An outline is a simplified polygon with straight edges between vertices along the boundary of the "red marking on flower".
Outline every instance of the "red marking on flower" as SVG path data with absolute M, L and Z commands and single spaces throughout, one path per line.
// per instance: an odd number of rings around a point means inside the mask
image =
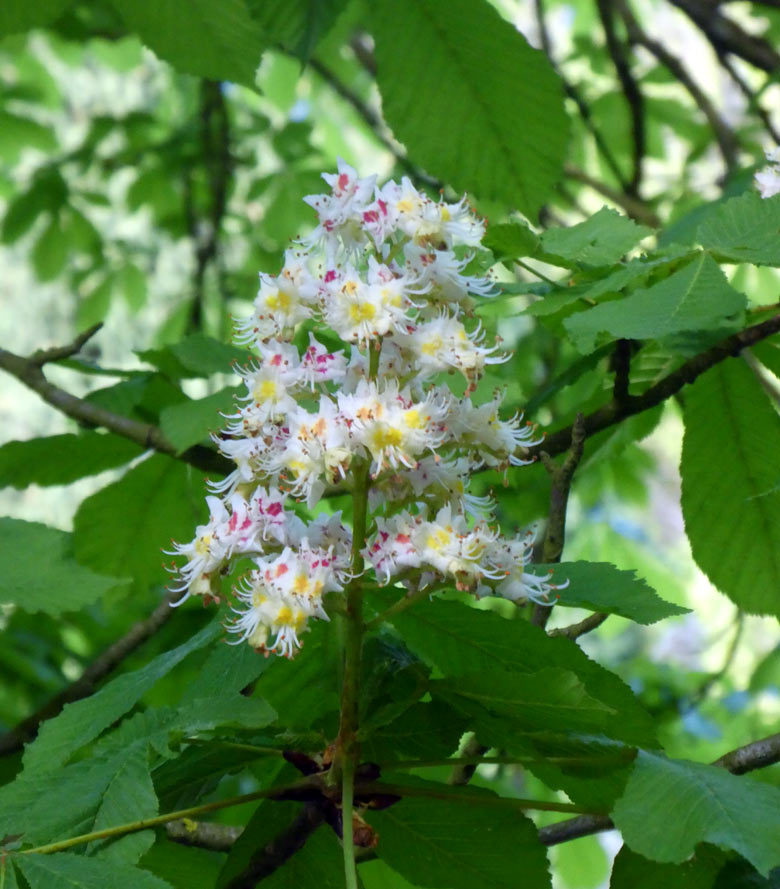
M 383 215 L 386 216 L 388 215 L 387 204 L 384 200 L 378 199 L 377 203 Z
M 407 534 L 399 533 L 396 538 L 396 542 L 403 543 L 405 544 L 410 543 L 410 538 Z
M 281 354 L 276 354 L 270 359 L 272 360 L 268 363 L 272 366 L 279 366 L 282 362 L 282 358 Z
M 379 218 L 379 213 L 375 210 L 371 210 L 363 212 L 363 218 L 364 222 L 369 223 L 373 223 L 378 222 Z
M 348 174 L 343 173 L 338 176 L 337 186 L 339 190 L 344 191 L 348 187 L 349 183 L 349 178 Z
M 285 574 L 289 569 L 286 564 L 282 563 L 283 564 L 278 565 L 276 569 L 276 577 L 279 577 Z
M 324 283 L 330 283 L 336 279 L 336 270 L 330 270 L 325 273 L 324 279 Z
M 274 502 L 269 505 L 267 509 L 267 513 L 272 516 L 278 516 L 282 511 L 282 504 L 278 502 Z

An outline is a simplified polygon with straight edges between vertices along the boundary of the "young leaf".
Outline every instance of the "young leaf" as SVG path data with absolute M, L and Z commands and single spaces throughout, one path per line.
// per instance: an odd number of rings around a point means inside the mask
M 719 767 L 686 761 L 674 761 L 657 754 L 640 751 L 623 795 L 612 812 L 612 817 L 628 846 L 636 852 L 655 861 L 681 863 L 693 854 L 698 843 L 707 842 L 738 852 L 766 876 L 772 868 L 780 865 L 780 789 L 745 776 L 736 776 Z
M 148 872 L 136 868 L 105 860 L 67 852 L 61 852 L 44 855 L 20 855 L 15 859 L 31 889 L 107 889 L 173 889 L 170 884 Z
M 644 238 L 651 234 L 653 230 L 638 224 L 614 210 L 603 207 L 598 212 L 582 223 L 566 228 L 550 228 L 541 235 L 541 248 L 553 258 L 561 260 L 566 264 L 593 266 L 607 266 L 615 264 Z
M 120 436 L 91 431 L 80 434 L 65 434 L 32 439 L 25 441 L 12 441 L 0 447 L 0 487 L 8 486 L 23 490 L 31 484 L 45 486 L 68 484 L 78 479 L 123 465 L 141 454 L 143 450 L 140 446 Z
M 163 565 L 162 549 L 170 547 L 171 539 L 190 540 L 197 521 L 206 518 L 198 507 L 203 489 L 203 476 L 189 467 L 161 454 L 154 454 L 132 469 L 118 481 L 102 489 L 82 502 L 74 519 L 74 548 L 77 559 L 83 564 L 101 571 L 131 575 L 137 588 L 144 589 L 155 583 L 165 583 L 170 576 Z
M 741 608 L 751 613 L 780 615 L 780 480 L 777 456 L 780 451 L 780 420 L 750 369 L 740 360 L 728 360 L 711 369 L 687 390 L 684 414 L 685 430 L 681 463 L 683 516 L 694 559 L 715 585 Z
M 517 207 L 528 216 L 534 216 L 560 176 L 567 139 L 567 125 L 560 82 L 543 52 L 531 48 L 519 32 L 487 3 L 455 0 L 443 5 L 433 0 L 379 0 L 371 4 L 372 31 L 376 44 L 377 76 L 385 118 L 414 160 L 461 191 L 471 190 L 481 197 L 499 200 L 505 205 Z
M 521 813 L 481 803 L 480 797 L 493 794 L 471 792 L 464 788 L 464 802 L 455 802 L 430 799 L 408 798 L 382 811 L 369 814 L 368 819 L 379 835 L 378 856 L 406 879 L 416 885 L 446 889 L 472 889 L 476 886 L 489 886 L 493 889 L 516 889 L 520 873 L 524 889 L 549 889 L 550 883 L 545 850 L 538 840 L 535 825 Z
M 102 576 L 79 564 L 72 555 L 72 535 L 39 523 L 0 517 L 0 569 L 3 579 L 0 598 L 3 604 L 12 603 L 27 611 L 40 611 L 53 615 L 76 610 L 98 599 L 106 592 L 124 581 L 118 578 Z
M 700 254 L 684 267 L 650 288 L 637 290 L 622 299 L 603 303 L 564 319 L 564 325 L 576 346 L 582 352 L 593 351 L 598 333 L 605 332 L 615 338 L 654 339 L 685 331 L 716 330 L 729 324 L 745 307 L 745 296 L 733 289 L 715 261 L 706 254 Z
M 181 646 L 157 657 L 141 669 L 119 676 L 88 698 L 65 706 L 61 714 L 43 724 L 37 737 L 25 750 L 24 763 L 26 771 L 51 771 L 67 761 L 80 747 L 97 737 L 102 731 L 130 710 L 144 693 L 188 655 L 213 641 L 223 631 L 218 621 L 213 621 Z
M 578 607 L 622 616 L 641 624 L 648 625 L 671 616 L 688 613 L 689 609 L 670 603 L 663 599 L 641 578 L 633 571 L 621 570 L 610 563 L 578 562 L 549 565 L 534 565 L 534 573 L 543 573 L 547 570 L 552 571 L 554 583 L 561 583 L 569 579 L 569 585 L 559 590 L 555 595 L 557 605 Z

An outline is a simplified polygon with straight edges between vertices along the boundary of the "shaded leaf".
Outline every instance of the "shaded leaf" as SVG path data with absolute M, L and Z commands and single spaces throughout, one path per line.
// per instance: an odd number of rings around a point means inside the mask
M 780 789 L 744 776 L 736 776 L 719 767 L 685 761 L 670 760 L 660 755 L 640 751 L 623 795 L 612 812 L 613 820 L 632 850 L 655 861 L 681 863 L 693 854 L 698 843 L 705 842 L 736 851 L 750 862 L 765 876 L 780 863 Z
M 79 564 L 73 556 L 71 534 L 38 523 L 0 517 L 0 570 L 2 577 L 0 588 L 0 600 L 4 604 L 12 603 L 27 611 L 41 611 L 54 615 L 76 610 L 100 598 L 105 592 L 121 583 L 121 579 L 99 575 Z
M 662 886 L 666 889 L 711 889 L 726 857 L 723 852 L 711 847 L 703 845 L 698 847 L 694 857 L 679 864 L 660 863 L 641 856 L 626 846 L 621 849 L 614 862 L 610 884 L 610 889 L 657 889 Z
M 681 464 L 683 516 L 694 559 L 715 585 L 741 608 L 751 613 L 780 615 L 780 470 L 777 457 L 780 452 L 780 420 L 750 369 L 740 360 L 727 360 L 700 377 L 686 392 L 684 415 L 685 429 Z
M 105 889 L 109 886 L 113 889 L 173 889 L 170 884 L 146 871 L 109 861 L 66 852 L 60 852 L 47 855 L 24 855 L 17 858 L 20 869 L 30 885 L 30 889 Z
M 494 253 L 496 260 L 510 260 L 534 255 L 539 247 L 539 238 L 527 225 L 515 222 L 489 226 L 482 243 Z
M 25 0 L 5 0 L 0 6 L 0 36 L 26 31 L 35 28 L 42 27 L 57 19 L 74 0 L 38 0 L 34 3 L 30 3 Z
M 414 160 L 461 191 L 469 190 L 484 198 L 496 199 L 531 216 L 537 212 L 561 174 L 567 138 L 567 122 L 563 107 L 561 84 L 543 53 L 530 47 L 519 32 L 486 3 L 457 0 L 444 5 L 433 0 L 382 0 L 371 4 L 372 31 L 376 44 L 377 78 L 386 120 Z
M 614 210 L 603 207 L 598 212 L 583 222 L 567 228 L 550 228 L 541 235 L 541 246 L 546 253 L 557 259 L 577 265 L 600 266 L 612 265 L 617 262 L 643 239 L 653 233 L 651 229 L 638 224 Z
M 68 484 L 78 479 L 120 466 L 140 455 L 143 451 L 140 446 L 119 436 L 97 432 L 88 432 L 81 434 L 65 434 L 21 441 L 12 441 L 0 447 L 0 487 L 8 486 L 23 490 L 31 484 L 45 486 Z
M 759 265 L 780 266 L 780 196 L 763 199 L 752 189 L 739 196 L 716 205 L 697 230 L 696 240 L 705 248 L 711 251 L 719 260 L 729 262 L 747 262 Z

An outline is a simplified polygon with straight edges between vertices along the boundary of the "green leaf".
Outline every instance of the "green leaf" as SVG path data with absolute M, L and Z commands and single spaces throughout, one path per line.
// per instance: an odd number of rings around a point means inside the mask
M 173 889 L 170 884 L 146 871 L 109 861 L 66 852 L 60 852 L 47 855 L 23 855 L 16 858 L 19 867 L 30 885 L 30 889 L 107 889 Z
M 547 668 L 533 673 L 516 673 L 505 670 L 494 670 L 489 673 L 465 674 L 453 679 L 438 680 L 431 683 L 430 692 L 434 699 L 442 698 L 453 707 L 464 710 L 477 718 L 486 711 L 512 720 L 525 731 L 582 732 L 607 732 L 611 715 L 615 714 L 614 710 L 587 694 L 582 683 L 573 672 L 555 668 Z
M 9 203 L 3 220 L 1 237 L 4 243 L 14 243 L 32 227 L 39 215 L 47 211 L 55 213 L 63 206 L 68 196 L 68 186 L 57 169 L 45 168 L 35 178 L 29 189 L 15 196 Z
M 745 776 L 736 776 L 719 767 L 694 762 L 669 760 L 660 755 L 640 751 L 623 795 L 611 814 L 626 843 L 632 850 L 655 861 L 681 863 L 693 854 L 698 843 L 706 842 L 738 852 L 765 876 L 780 863 L 780 789 Z
M 41 282 L 47 282 L 56 278 L 62 271 L 67 261 L 68 255 L 68 241 L 61 226 L 59 217 L 53 217 L 42 232 L 31 251 L 31 260 L 37 276 Z
M 777 457 L 780 452 L 780 421 L 757 379 L 741 360 L 727 360 L 708 371 L 686 390 L 684 415 L 685 431 L 681 463 L 683 516 L 694 559 L 715 585 L 742 609 L 751 613 L 780 615 L 780 468 Z
M 157 0 L 153 4 L 143 0 L 112 0 L 129 29 L 133 30 L 157 55 L 180 71 L 214 80 L 224 80 L 254 86 L 255 72 L 265 45 L 265 39 L 258 25 L 253 21 L 246 0 L 229 0 L 216 4 L 208 0 Z
M 215 373 L 231 373 L 233 362 L 245 363 L 255 357 L 245 349 L 225 343 L 202 334 L 194 334 L 172 345 L 155 350 L 141 351 L 137 353 L 141 359 L 157 367 L 169 376 L 178 377 L 208 377 Z
M 115 435 L 89 431 L 81 434 L 65 434 L 22 441 L 12 441 L 0 447 L 0 487 L 11 486 L 21 490 L 32 484 L 44 486 L 64 485 L 86 476 L 93 475 L 123 465 L 141 454 L 143 449 L 133 442 Z
M 178 454 L 207 438 L 210 432 L 217 430 L 224 424 L 224 417 L 219 415 L 232 413 L 236 397 L 242 390 L 237 387 L 226 387 L 213 394 L 197 400 L 190 400 L 164 408 L 160 415 L 160 426 L 164 435 L 177 449 Z
M 704 248 L 709 250 L 721 261 L 741 263 L 745 262 L 761 265 L 780 266 L 780 196 L 763 199 L 752 189 L 743 194 L 719 204 L 709 213 L 698 229 L 696 239 Z
M 74 548 L 78 562 L 98 570 L 132 576 L 136 589 L 146 589 L 150 584 L 166 582 L 170 576 L 163 565 L 161 551 L 170 546 L 171 539 L 191 540 L 201 511 L 194 505 L 200 502 L 203 489 L 203 475 L 162 454 L 154 454 L 129 471 L 118 481 L 102 489 L 82 502 L 74 519 Z
M 278 44 L 304 61 L 308 60 L 320 38 L 328 31 L 343 8 L 346 4 L 346 0 L 247 0 L 247 4 L 253 19 L 260 27 L 269 43 Z
M 158 812 L 158 802 L 149 772 L 148 753 L 145 745 L 137 745 L 132 749 L 122 754 L 120 766 L 106 788 L 95 816 L 93 830 L 97 831 L 117 825 L 155 816 Z M 128 835 L 114 840 L 93 842 L 87 849 L 87 854 L 96 854 L 99 858 L 127 865 L 136 864 L 141 857 L 153 845 L 155 838 L 154 830 L 147 830 Z
M 503 224 L 490 225 L 483 240 L 483 245 L 492 251 L 497 261 L 510 260 L 534 255 L 538 249 L 540 244 L 539 237 L 525 224 L 515 222 Z
M 60 715 L 43 723 L 36 739 L 26 747 L 23 760 L 26 771 L 51 771 L 67 761 L 79 748 L 100 735 L 102 731 L 130 710 L 148 689 L 169 672 L 188 655 L 215 640 L 223 629 L 218 621 L 213 621 L 190 639 L 175 649 L 160 655 L 139 670 L 119 676 L 90 697 L 65 706 Z
M 0 857 L 0 889 L 18 889 L 19 885 L 17 880 L 16 871 L 13 863 L 14 857 L 3 854 Z
M 38 523 L 0 517 L 0 563 L 3 581 L 0 591 L 0 600 L 5 604 L 13 603 L 26 611 L 34 612 L 39 611 L 54 615 L 77 610 L 99 598 L 122 581 L 114 577 L 101 576 L 80 565 L 73 556 L 71 534 Z
M 655 745 L 655 731 L 652 721 L 629 689 L 618 677 L 589 659 L 573 641 L 562 638 L 551 638 L 541 629 L 523 620 L 508 620 L 492 612 L 474 608 L 459 603 L 435 600 L 417 604 L 414 608 L 393 617 L 392 621 L 410 649 L 439 668 L 446 678 L 481 672 L 488 676 L 498 669 L 518 673 L 536 673 L 541 666 L 561 668 L 572 672 L 579 678 L 588 694 L 619 712 L 611 723 L 611 737 L 631 743 L 649 746 Z
M 592 352 L 598 333 L 607 332 L 615 338 L 654 339 L 686 331 L 715 330 L 728 325 L 745 307 L 745 297 L 732 288 L 716 262 L 706 254 L 700 254 L 688 264 L 664 280 L 646 289 L 639 289 L 622 299 L 601 303 L 593 308 L 566 318 L 563 324 L 580 352 Z
M 25 0 L 5 0 L 0 6 L 0 37 L 33 29 L 42 27 L 57 19 L 74 0 L 38 0 L 34 3 L 30 3 Z
M 424 703 L 415 703 L 394 721 L 375 730 L 360 744 L 363 757 L 366 761 L 381 762 L 396 759 L 438 759 L 450 756 L 456 750 L 459 740 L 467 728 L 467 719 L 440 700 Z
M 175 887 L 186 887 L 186 889 L 214 889 L 218 875 L 225 858 L 224 854 L 194 847 L 189 847 L 167 840 L 164 836 L 160 836 L 154 845 L 139 862 L 139 866 L 165 880 Z
M 610 563 L 600 563 L 579 561 L 552 565 L 533 565 L 533 573 L 543 573 L 548 570 L 552 571 L 554 583 L 561 583 L 569 579 L 569 586 L 558 590 L 555 596 L 558 605 L 578 607 L 622 616 L 642 624 L 648 625 L 674 615 L 689 613 L 690 609 L 675 605 L 663 599 L 641 578 L 633 571 L 621 570 Z
M 538 840 L 535 825 L 521 813 L 484 804 L 479 798 L 493 795 L 464 789 L 464 801 L 459 803 L 429 799 L 407 798 L 383 811 L 369 814 L 368 819 L 379 835 L 378 856 L 400 874 L 417 886 L 447 889 L 472 889 L 488 885 L 492 889 L 518 889 L 518 875 L 522 874 L 522 889 L 548 889 L 550 881 L 545 850 Z
M 27 148 L 35 148 L 43 152 L 51 152 L 58 146 L 52 131 L 49 127 L 43 125 L 32 119 L 15 114 L 5 110 L 0 110 L 0 158 L 12 165 L 17 162 L 23 150 Z M 5 14 L 0 10 L 0 18 Z
M 692 889 L 711 889 L 725 858 L 724 854 L 718 850 L 706 845 L 698 846 L 695 857 L 680 864 L 661 863 L 649 860 L 633 851 L 627 846 L 623 846 L 613 864 L 610 889 Z
M 543 53 L 530 47 L 520 33 L 487 3 L 457 0 L 444 4 L 430 0 L 379 0 L 371 4 L 372 30 L 376 45 L 377 77 L 385 119 L 414 160 L 461 191 L 470 190 L 482 198 L 499 200 L 505 206 L 515 206 L 529 217 L 535 215 L 561 174 L 568 132 L 560 82 Z
M 565 264 L 596 266 L 610 266 L 617 262 L 643 239 L 652 233 L 652 229 L 640 225 L 614 210 L 604 207 L 582 223 L 566 228 L 550 228 L 541 235 L 541 244 L 544 251 Z
M 139 268 L 131 262 L 127 262 L 115 276 L 115 284 L 123 294 L 126 302 L 132 311 L 137 311 L 145 305 L 147 293 L 146 278 Z

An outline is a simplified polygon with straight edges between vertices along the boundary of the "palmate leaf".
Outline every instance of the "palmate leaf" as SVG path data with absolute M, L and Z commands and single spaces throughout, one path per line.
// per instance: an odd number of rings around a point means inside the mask
M 685 429 L 681 464 L 683 516 L 694 559 L 715 585 L 741 608 L 751 613 L 780 615 L 780 464 L 780 419 L 773 409 L 760 384 L 746 364 L 738 360 L 728 360 L 711 369 L 686 390 L 684 417 Z
M 160 655 L 140 669 L 120 676 L 110 682 L 89 698 L 66 705 L 60 715 L 44 723 L 36 739 L 25 749 L 24 760 L 25 770 L 43 772 L 52 770 L 64 763 L 82 746 L 100 735 L 102 731 L 130 710 L 144 693 L 188 655 L 215 640 L 222 631 L 220 622 L 212 621 L 193 637 L 175 649 Z
M 519 811 L 493 807 L 485 800 L 496 797 L 487 791 L 478 791 L 474 788 L 463 788 L 464 802 L 452 802 L 433 799 L 407 798 L 385 810 L 368 814 L 367 819 L 378 832 L 379 842 L 376 851 L 379 857 L 415 886 L 448 889 L 473 889 L 477 886 L 489 886 L 493 889 L 516 889 L 520 873 L 524 889 L 548 889 L 550 882 L 545 849 L 538 840 L 535 825 Z M 431 782 L 417 782 L 428 787 L 435 793 L 436 785 Z
M 200 399 L 186 401 L 166 407 L 160 413 L 160 426 L 164 435 L 176 448 L 179 453 L 207 438 L 210 433 L 220 428 L 226 422 L 221 414 L 232 414 L 236 398 L 241 390 L 236 387 L 226 387 L 217 392 Z
M 529 217 L 536 213 L 560 175 L 567 141 L 567 125 L 560 82 L 543 52 L 532 49 L 521 35 L 486 2 L 457 0 L 444 4 L 430 0 L 379 0 L 370 4 L 372 32 L 376 43 L 377 79 L 386 120 L 414 160 L 461 191 L 469 190 L 481 197 L 517 207 Z
M 726 858 L 725 854 L 719 850 L 706 844 L 702 844 L 698 846 L 694 857 L 680 864 L 661 863 L 647 859 L 633 851 L 627 846 L 623 847 L 614 861 L 610 883 L 610 889 L 680 889 L 712 889 L 713 884 Z
M 556 584 L 569 580 L 569 585 L 556 592 L 555 600 L 558 605 L 579 607 L 622 616 L 641 624 L 648 625 L 671 616 L 689 613 L 689 609 L 665 601 L 641 578 L 634 571 L 622 570 L 611 564 L 579 561 L 552 565 L 533 565 L 534 573 L 543 573 L 548 570 L 552 571 L 552 579 Z
M 392 621 L 410 649 L 435 666 L 447 677 L 456 677 L 480 672 L 489 677 L 494 670 L 506 670 L 516 673 L 535 673 L 542 667 L 555 667 L 570 671 L 576 675 L 589 695 L 616 711 L 610 722 L 610 737 L 633 744 L 655 747 L 655 729 L 649 716 L 642 708 L 629 688 L 615 675 L 589 659 L 573 641 L 562 638 L 551 638 L 541 629 L 521 620 L 508 620 L 492 612 L 476 609 L 460 603 L 434 599 L 394 616 Z
M 120 584 L 126 583 L 126 579 L 105 576 L 95 573 L 77 562 L 72 554 L 72 534 L 38 523 L 0 517 L 0 570 L 2 577 L 0 588 L 0 603 L 16 605 L 26 611 L 35 612 L 40 611 L 53 615 L 74 611 L 98 599 L 109 590 Z
M 780 863 L 780 789 L 745 776 L 736 776 L 719 767 L 698 763 L 670 760 L 660 755 L 640 751 L 623 795 L 613 810 L 612 817 L 628 846 L 636 852 L 655 861 L 681 863 L 694 853 L 697 843 L 706 842 L 738 852 L 765 876 Z
M 31 484 L 46 486 L 67 484 L 83 477 L 96 474 L 128 463 L 144 451 L 140 446 L 119 436 L 97 432 L 87 432 L 82 434 L 66 434 L 37 438 L 24 441 L 12 441 L 0 447 L 0 487 L 8 486 L 23 490 Z
M 137 352 L 138 357 L 159 369 L 170 377 L 208 377 L 216 373 L 229 373 L 233 363 L 245 364 L 255 356 L 245 349 L 225 343 L 203 334 L 193 334 L 175 343 L 158 349 L 145 350 Z
M 564 326 L 580 352 L 593 351 L 598 334 L 605 332 L 616 338 L 655 339 L 686 331 L 703 330 L 715 330 L 733 324 L 733 320 L 745 307 L 745 297 L 732 288 L 716 262 L 707 254 L 700 254 L 690 262 L 664 280 L 646 289 L 639 289 L 622 299 L 602 303 L 590 309 L 564 319 Z
M 19 855 L 15 860 L 31 889 L 107 889 L 173 889 L 169 883 L 146 871 L 114 862 L 66 852 L 61 852 L 48 855 Z
M 763 200 L 755 191 L 750 190 L 739 196 L 718 204 L 709 212 L 697 231 L 696 240 L 720 260 L 728 262 L 748 262 L 757 265 L 780 266 L 780 194 Z

